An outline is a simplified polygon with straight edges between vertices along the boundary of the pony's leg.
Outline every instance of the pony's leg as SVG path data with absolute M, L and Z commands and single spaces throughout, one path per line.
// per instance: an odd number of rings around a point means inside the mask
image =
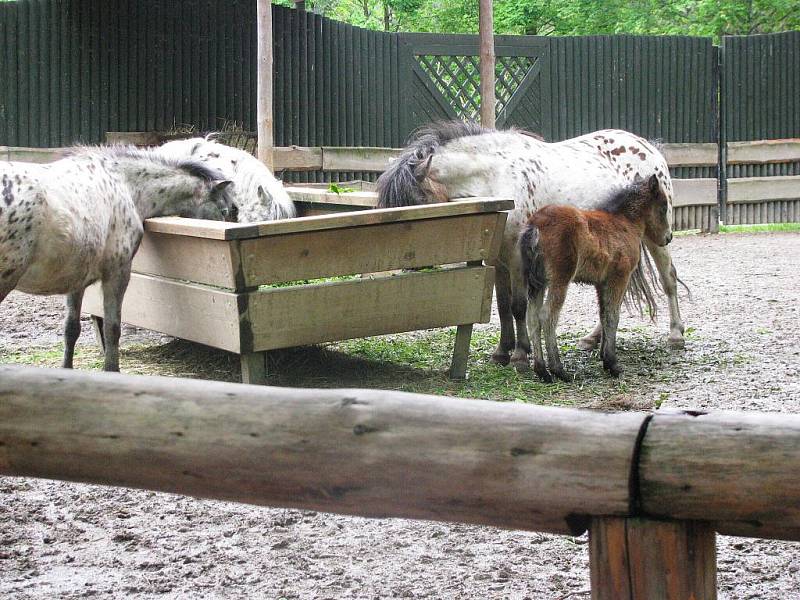
M 75 345 L 81 331 L 80 315 L 82 302 L 84 293 L 84 288 L 78 291 L 67 295 L 66 300 L 66 304 L 67 312 L 64 327 L 65 346 L 62 368 L 73 368 L 73 361 Z
M 541 317 L 543 324 L 543 331 L 547 353 L 547 363 L 550 373 L 554 376 L 565 381 L 570 381 L 571 379 L 564 369 L 561 360 L 557 341 L 556 330 L 561 310 L 566 298 L 569 283 L 551 282 L 549 288 Z
M 123 298 L 130 278 L 130 264 L 126 264 L 101 281 L 104 301 L 103 337 L 105 348 L 105 354 L 104 371 L 119 371 L 119 343 L 121 328 L 121 311 Z
M 495 267 L 495 286 L 498 310 L 501 328 L 500 340 L 497 347 L 491 356 L 491 360 L 496 363 L 502 365 L 508 365 L 510 360 L 509 355 L 515 344 L 514 328 L 511 309 L 511 283 L 508 268 L 498 263 Z
M 605 286 L 597 287 L 597 291 L 602 329 L 601 348 L 601 356 L 604 368 L 614 377 L 618 377 L 622 371 L 618 364 L 616 353 L 616 337 L 622 301 L 627 284 L 621 286 L 613 287 Z
M 591 351 L 595 349 L 600 342 L 602 333 L 602 322 L 598 322 L 592 332 L 586 336 L 580 339 L 577 345 L 578 348 L 585 351 Z
M 542 309 L 544 294 L 544 289 L 535 291 L 537 292 L 529 299 L 529 304 L 527 310 L 527 322 L 533 356 L 533 364 L 535 373 L 542 379 L 548 382 L 552 382 L 553 378 L 548 371 L 545 363 L 541 343 L 541 332 L 542 326 L 540 317 Z
M 512 296 L 511 309 L 516 328 L 516 343 L 509 362 L 518 370 L 527 370 L 529 367 L 529 355 L 531 351 L 531 346 L 526 319 L 526 315 L 528 308 L 528 303 L 527 292 L 520 267 L 511 271 L 511 286 Z
M 675 349 L 685 348 L 684 331 L 684 324 L 681 317 L 678 300 L 678 282 L 677 275 L 668 246 L 661 247 L 654 244 L 645 238 L 645 244 L 655 263 L 660 276 L 661 283 L 668 300 L 670 316 L 670 332 L 668 338 L 668 346 Z

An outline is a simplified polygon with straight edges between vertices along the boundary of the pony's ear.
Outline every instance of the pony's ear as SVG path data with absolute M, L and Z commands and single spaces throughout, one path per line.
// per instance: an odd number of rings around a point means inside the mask
M 659 182 L 657 177 L 654 173 L 649 179 L 648 184 L 648 188 L 651 194 L 657 194 L 659 190 Z
M 426 160 L 415 167 L 414 171 L 414 175 L 417 181 L 421 181 L 426 178 L 430 170 L 433 154 L 430 154 Z
M 265 203 L 270 201 L 271 199 L 269 194 L 264 190 L 263 186 L 259 185 L 257 188 L 257 194 L 259 198 L 263 202 Z
M 216 192 L 220 192 L 226 189 L 232 182 L 231 180 L 217 180 L 212 183 L 212 189 Z

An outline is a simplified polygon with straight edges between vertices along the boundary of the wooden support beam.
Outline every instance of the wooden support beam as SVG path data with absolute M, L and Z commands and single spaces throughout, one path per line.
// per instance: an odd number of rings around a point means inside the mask
M 629 509 L 628 492 L 634 445 L 645 415 L 641 413 L 605 413 L 374 390 L 322 390 L 279 388 L 173 378 L 0 366 L 0 475 L 37 477 L 133 487 L 270 506 L 303 508 L 371 517 L 399 517 L 470 523 L 571 534 L 584 532 L 589 513 L 624 515 Z
M 493 21 L 493 0 L 479 0 L 479 28 L 480 48 L 479 52 L 480 88 L 481 105 L 480 116 L 482 126 L 489 128 L 495 128 L 496 109 L 495 86 L 495 55 Z
M 274 145 L 273 118 L 273 37 L 271 0 L 256 0 L 257 4 L 257 131 L 258 140 L 257 158 L 273 170 L 273 164 L 272 149 Z
M 593 600 L 716 600 L 716 555 L 714 530 L 706 523 L 689 521 L 671 522 L 635 518 L 602 517 L 592 519 L 590 527 L 590 575 Z

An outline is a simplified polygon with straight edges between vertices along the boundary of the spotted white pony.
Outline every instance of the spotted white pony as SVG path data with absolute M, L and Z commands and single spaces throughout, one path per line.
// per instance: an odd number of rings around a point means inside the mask
M 155 149 L 162 155 L 174 158 L 191 158 L 202 162 L 222 172 L 232 183 L 230 193 L 238 212 L 237 221 L 244 223 L 291 218 L 296 216 L 295 206 L 281 184 L 264 164 L 246 151 L 214 141 L 211 134 L 204 138 L 200 137 L 171 141 Z
M 80 311 L 85 288 L 96 281 L 101 281 L 104 300 L 103 334 L 105 349 L 105 371 L 118 371 L 121 305 L 130 278 L 131 262 L 142 238 L 144 220 L 153 216 L 172 215 L 223 220 L 232 213 L 233 205 L 226 191 L 229 183 L 221 173 L 198 161 L 165 159 L 155 153 L 118 146 L 75 149 L 71 156 L 47 165 L 0 161 L 0 304 L 12 290 L 42 295 L 64 294 L 68 296 L 63 367 L 72 368 L 75 343 L 80 333 Z
M 634 181 L 655 174 L 668 200 L 668 218 L 671 223 L 673 190 L 667 164 L 662 154 L 649 142 L 631 133 L 619 130 L 604 130 L 556 143 L 547 143 L 534 135 L 515 130 L 499 131 L 484 129 L 475 124 L 454 121 L 435 124 L 417 131 L 402 153 L 378 179 L 379 207 L 392 207 L 438 202 L 473 196 L 490 196 L 514 198 L 515 206 L 508 219 L 496 271 L 496 289 L 501 328 L 500 343 L 491 358 L 501 364 L 527 365 L 530 346 L 526 325 L 527 295 L 522 281 L 518 240 L 528 218 L 537 209 L 548 204 L 570 204 L 584 209 L 597 207 L 609 196 Z M 678 278 L 668 249 L 645 242 L 659 272 L 661 284 L 669 300 L 670 330 L 668 342 L 671 347 L 682 347 L 684 326 L 680 315 L 677 293 Z M 600 324 L 580 342 L 583 349 L 596 348 L 601 334 Z M 633 277 L 640 286 L 648 286 L 644 267 Z

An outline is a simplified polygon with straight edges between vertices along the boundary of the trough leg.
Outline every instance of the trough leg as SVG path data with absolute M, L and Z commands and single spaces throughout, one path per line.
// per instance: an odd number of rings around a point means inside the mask
M 254 352 L 252 353 L 246 353 L 241 355 L 241 371 L 242 383 L 258 385 L 266 385 L 267 381 L 267 352 Z
M 716 564 L 715 531 L 707 524 L 694 521 L 659 521 L 636 518 L 604 517 L 593 519 L 590 528 L 590 567 L 592 600 L 644 600 L 657 598 L 661 600 L 716 600 Z
M 449 376 L 451 379 L 460 380 L 466 379 L 467 366 L 472 330 L 473 332 L 473 324 L 458 325 Z

